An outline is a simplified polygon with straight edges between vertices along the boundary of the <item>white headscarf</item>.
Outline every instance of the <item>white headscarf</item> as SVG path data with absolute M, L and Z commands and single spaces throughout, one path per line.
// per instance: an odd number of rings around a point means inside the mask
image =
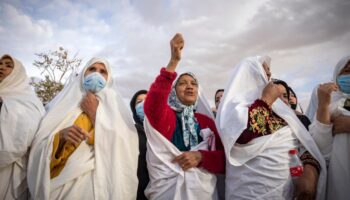
M 236 66 L 233 71 L 228 85 L 226 86 L 224 95 L 220 103 L 216 119 L 216 124 L 225 147 L 225 152 L 229 161 L 230 149 L 226 148 L 233 145 L 237 139 L 246 127 L 248 122 L 248 107 L 257 99 L 261 96 L 261 92 L 268 82 L 268 79 L 260 61 L 261 60 L 266 60 L 259 56 L 257 57 L 251 57 L 246 59 Z
M 248 113 L 249 107 L 256 99 L 260 98 L 263 90 L 268 83 L 267 77 L 262 65 L 261 60 L 267 60 L 260 57 L 260 56 L 247 58 L 237 65 L 234 69 L 229 82 L 225 89 L 224 95 L 219 107 L 216 123 L 218 129 L 224 146 L 227 160 L 231 165 L 237 165 L 237 162 L 233 156 L 232 149 L 237 139 L 246 128 L 248 123 Z M 325 162 L 315 143 L 310 135 L 295 114 L 294 111 L 279 99 L 277 99 L 272 106 L 272 110 L 287 122 L 294 133 L 302 144 L 319 162 L 322 169 L 320 174 L 318 192 L 318 197 L 323 199 L 325 186 L 326 168 Z
M 306 116 L 312 121 L 313 121 L 317 110 L 318 102 L 317 92 L 319 85 L 317 85 L 313 90 L 311 96 L 309 104 L 305 113 Z
M 335 84 L 338 76 L 339 76 L 340 72 L 346 65 L 350 60 L 350 55 L 343 57 L 337 64 L 334 70 L 333 75 L 333 82 L 335 82 Z
M 106 85 L 101 91 L 96 94 L 99 100 L 99 103 L 96 114 L 95 129 L 95 141 L 94 145 L 95 157 L 94 184 L 94 191 L 95 199 L 131 199 L 136 198 L 136 194 L 138 181 L 136 177 L 138 153 L 138 137 L 128 110 L 116 89 L 110 66 L 106 60 L 98 58 L 92 58 L 86 65 L 80 74 L 73 73 L 64 89 L 57 95 L 50 104 L 50 108 L 46 116 L 44 117 L 38 132 L 29 162 L 29 171 L 28 180 L 31 193 L 35 199 L 48 199 L 50 191 L 50 163 L 52 148 L 52 142 L 54 135 L 60 130 L 72 125 L 81 112 L 79 107 L 82 99 L 86 93 L 82 86 L 86 69 L 95 63 L 100 63 L 104 64 L 108 73 L 108 77 Z M 47 152 L 42 152 L 49 145 Z
M 170 93 L 168 99 L 168 104 L 169 104 L 171 108 L 181 115 L 181 119 L 184 143 L 186 147 L 190 147 L 190 148 L 194 147 L 198 145 L 198 137 L 195 124 L 197 123 L 197 122 L 194 116 L 194 113 L 196 109 L 197 105 L 197 99 L 194 104 L 188 106 L 183 104 L 179 99 L 176 93 L 176 87 L 177 83 L 182 76 L 184 75 L 188 75 L 192 77 L 198 85 L 199 85 L 198 81 L 194 74 L 190 72 L 187 72 L 182 74 L 174 81 L 171 92 Z
M 8 55 L 3 55 L 1 59 L 6 56 L 11 58 L 15 64 L 13 70 L 0 84 L 0 96 L 3 102 L 1 107 L 0 122 L 0 168 L 5 166 L 15 161 L 26 153 L 31 144 L 38 127 L 40 121 L 45 112 L 41 101 L 37 97 L 29 84 L 25 69 L 20 61 Z
M 350 98 L 350 94 L 343 93 L 343 92 L 339 90 L 340 91 L 334 92 L 332 94 L 332 102 L 330 106 L 330 110 L 333 115 L 338 115 L 340 114 L 338 111 L 338 106 L 343 107 L 344 105 L 345 100 L 348 98 Z M 340 73 L 340 72 L 346 65 L 350 60 L 350 55 L 343 57 L 337 64 L 334 70 L 333 77 L 333 82 L 336 83 L 337 83 L 337 79 Z
M 310 101 L 307 110 L 305 114 L 308 116 L 311 121 L 315 120 L 315 116 L 317 111 L 318 103 L 317 91 L 319 86 L 318 84 L 314 89 L 312 93 Z M 332 101 L 333 102 L 330 108 L 331 113 L 338 114 L 340 113 L 334 113 L 336 112 L 336 108 L 338 105 L 338 103 L 344 103 L 345 99 L 350 97 L 350 95 L 344 93 L 340 91 L 336 92 L 332 92 Z M 350 55 L 343 57 L 337 64 L 334 69 L 333 73 L 333 77 L 332 81 L 337 84 L 337 79 L 339 75 L 341 70 L 343 69 L 350 60 Z

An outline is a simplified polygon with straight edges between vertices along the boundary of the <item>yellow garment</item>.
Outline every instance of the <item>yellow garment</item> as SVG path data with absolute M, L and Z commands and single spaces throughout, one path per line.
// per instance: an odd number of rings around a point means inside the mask
M 51 179 L 59 175 L 60 173 L 63 169 L 70 155 L 75 151 L 78 146 L 76 146 L 72 143 L 68 141 L 65 142 L 62 146 L 61 150 L 57 149 L 59 148 L 60 138 L 60 132 L 57 132 L 54 138 L 53 145 L 53 149 L 51 158 L 50 169 L 50 175 Z M 91 121 L 88 116 L 84 113 L 83 113 L 78 116 L 78 117 L 73 124 L 78 126 L 87 132 L 88 132 L 91 137 L 86 141 L 88 144 L 93 145 L 94 143 L 94 129 Z

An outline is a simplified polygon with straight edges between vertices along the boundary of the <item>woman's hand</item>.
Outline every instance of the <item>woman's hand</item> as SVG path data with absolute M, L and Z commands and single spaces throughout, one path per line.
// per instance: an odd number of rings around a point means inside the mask
M 60 136 L 60 144 L 62 140 L 62 144 L 63 143 L 66 141 L 68 141 L 75 145 L 76 146 L 78 146 L 81 142 L 87 138 L 88 134 L 85 130 L 81 129 L 79 126 L 75 125 L 68 127 L 64 129 L 59 132 Z
M 272 82 L 269 82 L 263 90 L 262 94 L 261 99 L 262 100 L 268 104 L 271 107 L 274 102 L 275 102 L 277 98 L 279 98 L 282 93 L 282 92 L 277 85 Z
M 335 91 L 338 91 L 339 89 L 336 83 L 331 82 L 329 83 L 321 84 L 318 88 L 317 92 L 318 98 L 318 106 L 329 106 L 329 105 L 331 101 L 331 93 Z
M 333 134 L 346 133 L 350 133 L 350 125 L 349 127 L 350 121 L 350 116 L 340 115 L 341 116 L 334 117 L 332 118 L 333 126 Z
M 167 66 L 166 70 L 170 72 L 174 72 L 178 63 L 181 59 L 181 53 L 184 46 L 184 40 L 182 34 L 178 33 L 177 32 L 170 42 L 171 52 L 171 58 Z
M 198 151 L 188 151 L 190 152 L 185 152 L 182 154 L 174 158 L 173 163 L 178 163 L 181 168 L 185 171 L 191 168 L 196 167 L 201 163 L 202 159 L 202 154 Z
M 334 83 L 330 82 L 330 83 L 321 84 L 318 88 L 317 93 L 318 99 L 317 118 L 318 121 L 324 124 L 330 124 L 331 122 L 331 117 L 329 111 L 329 105 L 331 101 L 331 93 L 339 90 L 338 86 Z
M 318 179 L 318 173 L 315 167 L 311 165 L 307 164 L 304 167 L 304 171 L 302 176 L 297 179 L 294 191 L 294 197 L 298 200 L 313 200 L 316 198 Z
M 97 108 L 99 104 L 99 102 L 95 94 L 91 93 L 92 92 L 87 92 L 86 96 L 83 98 L 80 104 L 80 106 L 83 112 L 86 113 L 92 122 L 93 126 L 95 125 L 96 114 Z

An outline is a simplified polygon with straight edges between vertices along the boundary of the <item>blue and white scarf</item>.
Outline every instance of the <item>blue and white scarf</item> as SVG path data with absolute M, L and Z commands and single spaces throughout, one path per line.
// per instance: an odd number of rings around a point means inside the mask
M 197 146 L 198 144 L 198 137 L 196 129 L 196 124 L 198 123 L 194 115 L 195 110 L 196 110 L 198 98 L 194 104 L 190 106 L 187 106 L 181 103 L 181 102 L 178 98 L 176 92 L 175 87 L 180 77 L 184 75 L 188 75 L 192 77 L 196 82 L 198 85 L 198 81 L 194 74 L 190 72 L 187 72 L 182 74 L 174 81 L 171 92 L 170 93 L 168 99 L 168 103 L 170 107 L 174 110 L 179 113 L 181 113 L 181 117 L 183 134 L 183 138 L 185 146 L 187 147 L 190 145 L 191 148 Z

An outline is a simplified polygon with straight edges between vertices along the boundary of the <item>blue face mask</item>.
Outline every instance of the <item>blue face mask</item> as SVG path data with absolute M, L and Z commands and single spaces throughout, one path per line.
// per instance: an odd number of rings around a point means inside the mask
M 97 72 L 93 72 L 85 77 L 83 85 L 86 91 L 89 91 L 93 93 L 97 93 L 98 92 L 104 88 L 106 84 L 106 80 L 104 78 L 101 74 Z
M 143 122 L 144 120 L 144 101 L 143 101 L 139 103 L 135 106 L 136 114 L 140 120 L 141 121 Z
M 337 79 L 337 83 L 339 86 L 341 91 L 347 94 L 350 94 L 350 75 L 341 75 L 340 76 L 339 75 Z

